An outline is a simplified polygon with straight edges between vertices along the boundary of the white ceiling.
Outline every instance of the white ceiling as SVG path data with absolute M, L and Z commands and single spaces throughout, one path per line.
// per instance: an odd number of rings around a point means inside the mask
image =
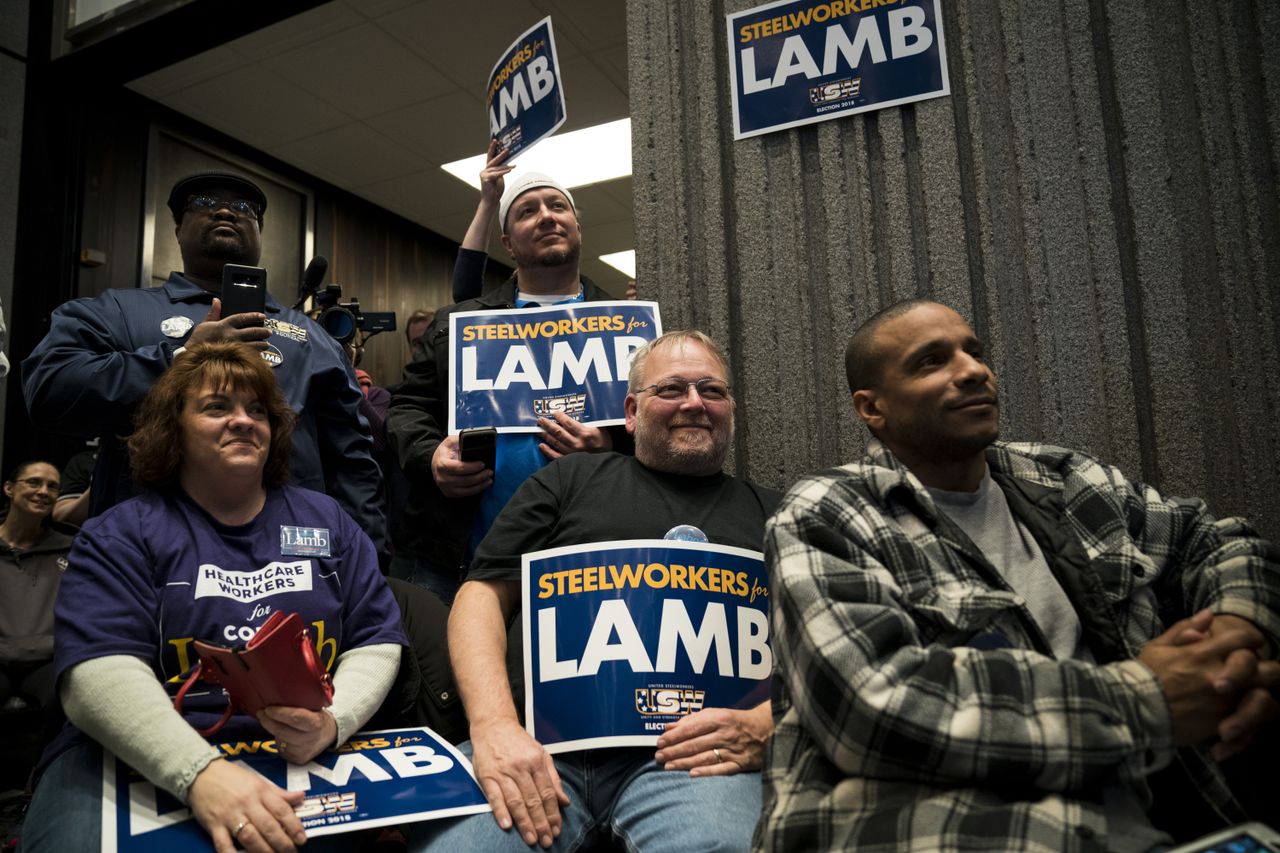
M 335 0 L 131 82 L 130 87 L 139 93 L 451 239 L 461 241 L 477 205 L 478 192 L 440 169 L 440 164 L 483 152 L 489 137 L 482 94 L 490 71 L 505 47 L 541 18 L 551 15 L 566 97 L 567 120 L 561 132 L 629 116 L 624 0 L 512 0 L 457 2 L 438 0 Z M 598 255 L 634 248 L 630 177 L 573 190 L 584 223 L 583 273 L 620 295 L 626 277 L 596 259 Z M 495 235 L 490 251 L 498 259 L 510 262 Z

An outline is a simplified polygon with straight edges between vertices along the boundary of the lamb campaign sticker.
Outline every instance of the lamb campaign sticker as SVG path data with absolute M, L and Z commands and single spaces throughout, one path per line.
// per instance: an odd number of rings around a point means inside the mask
M 216 743 L 224 758 L 289 791 L 306 791 L 306 799 L 295 810 L 309 838 L 382 826 L 479 813 L 491 810 L 475 779 L 470 763 L 457 749 L 427 727 L 374 731 L 356 734 L 336 752 L 324 751 L 304 765 L 290 764 L 278 755 L 274 739 Z M 101 853 L 167 853 L 171 851 L 213 851 L 213 844 L 188 807 L 104 751 Z
M 788 128 L 949 94 L 940 0 L 783 0 L 726 15 L 735 139 L 740 139 Z
M 768 579 L 761 552 L 706 543 L 663 540 L 627 540 L 549 549 L 524 555 L 522 569 L 526 729 L 551 753 L 601 747 L 654 745 L 665 725 L 704 708 L 752 709 L 768 698 L 772 664 L 768 617 Z
M 550 16 L 546 17 L 521 35 L 498 60 L 489 76 L 485 99 L 491 137 L 497 138 L 502 146 L 510 151 L 512 157 L 555 132 L 566 120 L 564 92 Z
M 164 336 L 171 338 L 181 338 L 187 334 L 194 325 L 194 321 L 187 317 L 179 315 L 175 315 L 164 319 L 161 323 L 161 331 Z
M 622 300 L 578 303 L 540 308 L 461 312 L 450 315 L 451 351 L 449 397 L 449 433 L 454 434 L 465 428 L 494 426 L 498 432 L 538 432 L 537 417 L 552 417 L 558 410 L 585 424 L 598 426 L 623 423 L 628 372 L 634 350 L 661 335 L 661 321 L 657 302 Z
M 281 554 L 295 556 L 318 556 L 327 557 L 331 556 L 330 531 L 326 528 L 315 528 L 281 525 L 280 532 Z

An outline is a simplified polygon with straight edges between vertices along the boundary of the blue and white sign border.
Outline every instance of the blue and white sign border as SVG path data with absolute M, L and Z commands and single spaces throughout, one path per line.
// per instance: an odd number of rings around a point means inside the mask
M 549 15 L 531 26 L 508 46 L 491 70 L 488 79 L 490 85 L 501 67 L 511 54 L 513 50 L 523 42 L 536 30 L 543 26 L 547 28 L 548 48 L 551 59 L 552 70 L 556 84 L 556 96 L 559 101 L 560 120 L 535 139 L 528 143 L 522 142 L 516 153 L 523 153 L 541 141 L 555 134 L 567 119 L 567 113 L 563 79 L 558 59 L 551 16 Z M 485 125 L 489 126 L 488 112 L 492 109 L 492 100 L 486 97 L 485 101 L 486 117 Z
M 736 12 L 726 13 L 726 25 L 730 71 L 730 98 L 732 110 L 734 139 L 739 140 L 846 116 L 875 111 L 918 101 L 951 95 L 947 65 L 941 0 L 933 0 L 934 14 L 937 29 L 939 62 L 942 70 L 942 87 L 934 91 L 920 93 L 890 101 L 872 103 L 835 110 L 818 115 L 744 132 L 740 132 L 738 85 L 738 61 L 735 38 L 735 22 L 740 18 L 780 6 L 796 5 L 796 0 L 774 0 L 776 1 Z
M 398 825 L 432 819 L 438 819 L 491 812 L 492 808 L 487 802 L 482 804 L 452 807 L 359 820 L 330 825 L 313 826 L 306 829 L 307 838 L 351 832 L 356 830 Z M 108 750 L 102 749 L 102 789 L 100 843 L 101 853 L 117 853 L 118 849 L 116 841 L 119 827 L 117 821 L 118 793 L 128 797 L 128 790 L 121 792 L 117 785 L 117 758 Z M 353 740 L 377 735 L 410 732 L 428 732 L 432 738 L 432 747 L 443 746 L 453 760 L 475 781 L 474 769 L 466 756 L 454 745 L 427 727 L 405 727 L 360 732 L 352 736 Z M 211 838 L 207 849 L 215 849 Z M 226 760 L 236 761 L 233 756 Z M 194 819 L 193 815 L 183 821 Z
M 525 727 L 529 734 L 536 739 L 534 706 L 536 686 L 533 671 L 533 618 L 530 576 L 532 563 L 538 560 L 573 554 L 611 549 L 674 548 L 724 554 L 764 561 L 763 552 L 731 546 L 679 540 L 653 539 L 635 539 L 597 542 L 573 546 L 565 546 L 526 553 L 522 558 L 521 590 L 522 594 L 522 617 L 525 699 Z M 542 745 L 549 755 L 587 749 L 615 747 L 655 747 L 659 734 L 650 735 L 623 735 L 587 738 Z
M 447 434 L 456 435 L 460 430 L 457 425 L 457 384 L 455 380 L 463 366 L 455 362 L 453 350 L 459 340 L 459 320 L 480 315 L 488 316 L 509 314 L 514 318 L 524 318 L 581 307 L 604 308 L 633 308 L 646 305 L 652 309 L 654 328 L 654 339 L 662 336 L 663 330 L 659 304 L 653 300 L 617 300 L 596 300 L 588 302 L 578 302 L 534 308 L 512 309 L 500 308 L 452 313 L 450 317 L 450 375 L 448 383 Z M 497 433 L 539 433 L 543 430 L 536 423 L 528 426 L 497 426 Z M 598 427 L 625 424 L 624 417 L 589 420 L 581 423 Z M 627 376 L 614 380 L 627 383 Z

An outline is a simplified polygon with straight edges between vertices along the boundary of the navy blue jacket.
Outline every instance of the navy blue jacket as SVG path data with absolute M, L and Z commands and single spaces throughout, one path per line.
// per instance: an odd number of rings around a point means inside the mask
M 171 365 L 175 350 L 184 345 L 192 328 L 206 317 L 214 295 L 175 271 L 161 288 L 110 289 L 99 296 L 68 301 L 53 312 L 50 331 L 23 364 L 23 384 L 27 405 L 35 425 L 71 434 L 104 438 L 92 484 L 90 514 L 95 515 L 135 494 L 122 437 L 131 433 L 134 411 L 155 380 Z M 298 416 L 293 435 L 291 483 L 331 495 L 360 524 L 382 554 L 386 550 L 380 472 L 373 458 L 368 425 L 358 412 L 361 395 L 350 364 L 339 345 L 304 314 L 281 306 L 268 295 L 266 312 L 272 332 L 267 353 L 285 397 Z

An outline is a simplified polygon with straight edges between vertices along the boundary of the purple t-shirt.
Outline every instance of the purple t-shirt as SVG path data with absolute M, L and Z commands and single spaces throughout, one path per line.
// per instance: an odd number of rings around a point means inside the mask
M 298 612 L 309 629 L 320 663 L 331 671 L 340 653 L 369 644 L 405 643 L 398 606 L 380 571 L 372 543 L 332 498 L 314 491 L 289 486 L 269 491 L 263 510 L 248 525 L 222 525 L 184 494 L 148 494 L 123 502 L 85 524 L 75 542 L 55 610 L 55 657 L 58 674 L 85 660 L 111 655 L 129 655 L 149 662 L 172 696 L 197 660 L 192 640 L 241 647 L 274 611 Z M 227 703 L 220 687 L 196 684 L 184 699 L 184 717 L 198 729 L 219 718 Z M 250 716 L 237 715 L 215 737 L 222 739 L 263 731 Z

